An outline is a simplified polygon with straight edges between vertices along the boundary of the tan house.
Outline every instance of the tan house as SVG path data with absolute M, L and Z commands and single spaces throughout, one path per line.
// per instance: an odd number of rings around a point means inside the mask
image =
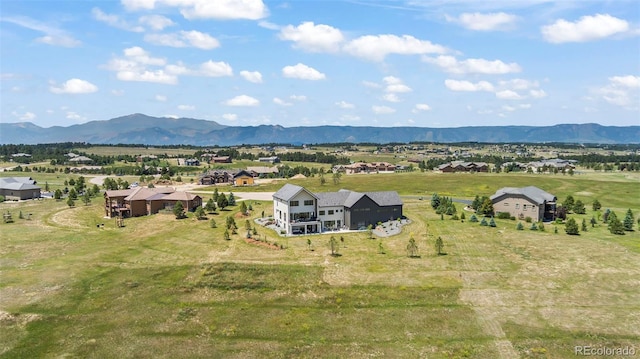
M 545 191 L 534 186 L 527 186 L 529 187 L 517 188 L 507 187 L 499 189 L 495 194 L 490 197 L 493 204 L 495 213 L 504 212 L 508 213 L 513 217 L 523 219 L 530 217 L 534 222 L 543 221 L 551 221 L 555 219 L 557 197 Z
M 247 186 L 254 185 L 254 179 L 253 175 L 249 172 L 245 170 L 241 170 L 233 176 L 233 184 L 236 186 Z
M 200 196 L 185 192 L 179 191 L 169 187 L 151 188 L 138 187 L 133 189 L 121 190 L 114 190 L 106 191 L 104 195 L 105 201 L 105 216 L 112 218 L 115 217 L 134 217 L 155 214 L 163 209 L 172 207 L 179 201 L 181 201 L 186 211 L 193 211 L 198 207 L 202 205 L 202 200 Z

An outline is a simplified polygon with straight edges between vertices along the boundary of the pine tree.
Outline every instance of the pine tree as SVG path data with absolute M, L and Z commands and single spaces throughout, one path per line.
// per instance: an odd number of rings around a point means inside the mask
M 418 249 L 417 245 L 414 238 L 412 237 L 410 237 L 409 242 L 407 245 L 407 252 L 409 257 L 417 257 Z
M 488 221 L 487 223 L 486 217 L 483 217 L 480 223 L 481 226 L 488 226 Z
M 586 212 L 585 206 L 583 202 L 581 200 L 577 200 L 573 206 L 573 211 L 577 214 L 585 214 Z
M 595 227 L 595 225 L 597 222 L 594 216 L 593 215 L 590 221 L 592 227 Z
M 566 211 L 570 211 L 573 210 L 575 202 L 575 201 L 572 195 L 568 195 L 564 202 L 563 202 L 562 206 L 568 210 Z
M 578 225 L 575 219 L 574 218 L 570 218 L 566 221 L 565 228 L 565 232 L 570 235 L 577 235 L 579 234 L 579 230 Z
M 492 227 L 496 227 L 496 223 L 493 217 L 492 216 L 489 222 L 489 226 Z
M 444 244 L 442 239 L 439 235 L 435 242 L 435 248 L 438 256 L 443 254 L 442 249 L 443 251 Z
M 586 219 L 583 219 L 581 225 L 581 230 L 582 232 L 586 232 L 588 229 Z
M 524 230 L 524 224 L 523 226 L 522 222 L 518 222 L 517 226 L 516 227 L 517 230 Z
M 233 192 L 230 192 L 228 199 L 228 206 L 235 206 L 236 204 L 236 200 L 234 195 Z
M 437 193 L 432 194 L 431 205 L 434 210 L 438 208 L 440 205 L 440 195 L 439 197 Z
M 205 219 L 206 217 L 204 208 L 201 206 L 200 206 L 196 209 L 195 214 L 196 218 L 199 220 Z
M 176 219 L 181 219 L 185 217 L 184 207 L 181 201 L 177 201 L 173 208 L 173 214 L 175 215 Z
M 628 210 L 623 221 L 623 226 L 625 231 L 633 231 L 634 219 L 633 213 L 632 213 L 631 209 L 628 209 Z
M 530 230 L 537 231 L 535 230 L 539 230 L 538 229 L 536 222 L 533 222 L 531 226 L 530 225 Z
M 596 199 L 595 199 L 592 204 L 592 208 L 594 212 L 600 210 L 602 206 L 601 206 L 600 202 Z
M 469 220 L 469 221 L 473 223 L 478 222 L 478 220 L 475 214 L 472 214 Z

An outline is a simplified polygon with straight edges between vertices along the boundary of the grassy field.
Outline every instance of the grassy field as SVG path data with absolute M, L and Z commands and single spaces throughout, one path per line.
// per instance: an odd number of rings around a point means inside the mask
M 343 176 L 340 185 L 329 180 L 322 187 L 316 177 L 296 182 L 321 192 L 344 188 L 362 191 L 396 189 L 405 197 L 405 213 L 411 221 L 398 236 L 369 240 L 364 233 L 347 233 L 339 256 L 330 256 L 329 235 L 283 238 L 272 231 L 258 227 L 259 236 L 286 248 L 277 250 L 249 243 L 236 234 L 230 241 L 223 240 L 225 216 L 233 215 L 241 229 L 246 221 L 271 212 L 271 202 L 252 203 L 253 215 L 247 218 L 237 215 L 237 207 L 214 215 L 218 228 L 191 217 L 180 221 L 168 213 L 125 220 L 125 228 L 116 228 L 115 221 L 103 218 L 102 198 L 95 198 L 92 205 L 72 208 L 53 200 L 0 204 L 1 212 L 11 211 L 16 223 L 0 224 L 0 358 L 179 358 L 391 357 L 396 358 L 572 358 L 576 344 L 606 347 L 640 346 L 640 232 L 613 237 L 601 223 L 578 236 L 564 235 L 564 227 L 547 225 L 544 231 L 516 230 L 516 221 L 498 219 L 496 229 L 472 223 L 440 218 L 429 206 L 431 192 L 461 198 L 492 194 L 498 187 L 536 185 L 563 198 L 569 193 L 587 203 L 587 214 L 575 218 L 591 219 L 590 202 L 595 198 L 622 217 L 628 207 L 640 215 L 639 177 L 616 173 L 567 176 L 414 173 L 410 174 Z M 420 258 L 408 258 L 405 249 L 410 236 L 418 242 Z M 444 239 L 446 256 L 436 256 L 433 243 L 438 236 Z M 262 191 L 278 190 L 282 182 L 253 188 Z M 30 220 L 17 218 L 19 212 L 32 214 Z M 307 238 L 311 240 L 314 252 L 307 247 Z

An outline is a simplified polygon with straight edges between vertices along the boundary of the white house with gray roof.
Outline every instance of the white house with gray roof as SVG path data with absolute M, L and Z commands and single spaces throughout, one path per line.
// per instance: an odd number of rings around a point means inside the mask
M 370 225 L 403 217 L 402 210 L 403 204 L 396 191 L 370 192 L 363 193 L 347 190 L 342 190 L 335 192 L 314 193 L 300 186 L 290 184 L 286 184 L 277 192 L 273 195 L 274 203 L 274 216 L 277 226 L 288 234 L 320 233 L 331 230 L 346 229 L 354 230 L 363 229 Z
M 499 189 L 495 194 L 490 197 L 494 207 L 494 212 L 506 212 L 514 217 L 522 219 L 529 217 L 534 221 L 550 221 L 555 219 L 557 197 L 541 189 L 534 186 L 527 187 L 519 188 L 507 187 Z

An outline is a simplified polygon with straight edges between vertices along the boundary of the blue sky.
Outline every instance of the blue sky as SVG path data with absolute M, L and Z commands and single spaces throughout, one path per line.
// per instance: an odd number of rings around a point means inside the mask
M 277 124 L 287 127 L 325 125 L 450 127 L 496 125 L 549 125 L 563 123 L 599 123 L 605 125 L 640 125 L 640 7 L 636 1 L 453 0 L 441 1 L 313 1 L 207 0 L 33 1 L 3 0 L 0 6 L 0 122 L 32 122 L 40 126 L 69 125 L 138 113 L 150 115 L 206 119 L 233 126 Z

